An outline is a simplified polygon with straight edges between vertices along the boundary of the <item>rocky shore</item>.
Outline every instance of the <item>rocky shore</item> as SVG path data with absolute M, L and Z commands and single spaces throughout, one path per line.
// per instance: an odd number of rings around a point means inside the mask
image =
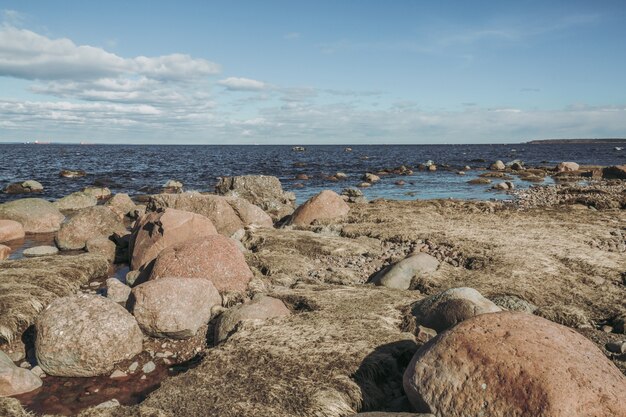
M 11 259 L 0 261 L 0 416 L 17 417 L 32 415 L 131 416 L 421 416 L 626 416 L 626 255 L 626 167 L 581 167 L 569 161 L 552 168 L 526 167 L 520 160 L 507 164 L 495 160 L 480 178 L 515 197 L 510 201 L 418 200 L 414 201 L 366 200 L 358 189 L 348 189 L 341 195 L 327 189 L 297 207 L 294 195 L 284 191 L 278 178 L 263 176 L 223 177 L 213 193 L 184 192 L 183 183 L 167 182 L 160 193 L 133 198 L 101 188 L 88 188 L 52 202 L 39 198 L 20 198 L 0 205 L 0 256 Z M 373 186 L 385 175 L 407 175 L 413 168 L 402 167 L 363 174 L 362 187 Z M 511 178 L 531 181 L 552 175 L 557 185 L 515 190 Z M 428 163 L 414 169 L 433 172 L 443 167 Z

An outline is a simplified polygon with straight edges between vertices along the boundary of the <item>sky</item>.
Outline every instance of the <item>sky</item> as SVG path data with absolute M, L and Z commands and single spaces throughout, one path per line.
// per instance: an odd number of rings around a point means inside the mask
M 509 143 L 546 138 L 591 138 L 626 137 L 626 1 L 372 1 L 368 0 L 252 1 L 23 1 L 0 0 L 0 142 L 39 141 L 141 144 L 371 144 Z

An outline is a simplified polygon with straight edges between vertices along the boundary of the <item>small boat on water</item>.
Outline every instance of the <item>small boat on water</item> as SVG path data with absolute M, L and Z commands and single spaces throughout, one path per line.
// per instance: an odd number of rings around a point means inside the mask
M 291 149 L 294 151 L 299 152 L 304 152 L 306 149 L 303 147 L 299 146 L 295 146 Z
M 621 151 L 625 148 L 623 147 L 615 147 L 614 150 L 619 151 Z

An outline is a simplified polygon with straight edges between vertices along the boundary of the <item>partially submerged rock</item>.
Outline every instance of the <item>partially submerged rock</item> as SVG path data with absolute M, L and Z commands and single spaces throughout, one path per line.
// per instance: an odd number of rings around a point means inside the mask
M 434 273 L 439 268 L 439 261 L 434 257 L 425 253 L 416 253 L 380 271 L 372 278 L 372 282 L 377 285 L 381 285 L 389 288 L 400 289 L 404 290 L 409 289 L 413 278 L 422 275 L 426 275 Z
M 23 225 L 25 233 L 49 233 L 58 231 L 65 217 L 53 204 L 43 199 L 33 198 L 26 198 L 12 201 L 6 203 L 0 204 L 0 219 L 13 220 L 18 222 Z
M 500 160 L 496 160 L 490 167 L 490 170 L 497 171 L 502 171 L 506 169 L 506 165 Z
M 83 177 L 87 175 L 85 171 L 83 170 L 78 170 L 64 169 L 60 171 L 59 175 L 60 177 L 69 178 L 76 178 Z
M 24 238 L 25 234 L 22 224 L 16 221 L 12 220 L 0 220 L 0 242 L 5 242 Z
M 87 241 L 99 237 L 109 237 L 116 233 L 122 233 L 127 229 L 116 214 L 107 207 L 101 206 L 96 206 L 81 210 L 61 227 L 55 238 L 56 243 L 60 249 L 71 250 L 83 249 L 86 245 Z
M 289 223 L 300 226 L 305 226 L 312 223 L 316 220 L 329 219 L 334 219 L 346 215 L 350 209 L 349 205 L 336 193 L 330 190 L 324 190 L 304 203 L 295 210 Z
M 20 394 L 32 391 L 38 388 L 42 385 L 41 379 L 30 371 L 30 370 L 17 367 L 5 353 L 0 350 L 0 397 L 11 396 Z M 0 413 L 2 410 L 0 407 Z
M 43 188 L 42 184 L 34 180 L 26 180 L 28 181 L 19 182 L 10 184 L 5 187 L 4 192 L 8 194 L 20 194 L 37 193 L 42 192 L 44 188 Z
M 418 351 L 409 365 L 404 376 L 404 389 L 416 411 L 433 413 L 437 416 L 460 417 L 471 415 L 484 415 L 494 417 L 517 416 L 536 416 L 555 417 L 590 416 L 604 417 L 626 415 L 626 403 L 623 399 L 626 388 L 626 378 L 591 342 L 576 332 L 532 315 L 522 313 L 503 312 L 495 314 L 476 316 L 437 336 Z
M 54 246 L 44 245 L 36 246 L 23 250 L 23 256 L 27 258 L 41 257 L 46 256 L 52 256 L 58 254 L 59 250 Z
M 202 279 L 168 277 L 143 283 L 134 288 L 132 292 L 134 298 L 133 313 L 143 331 L 154 337 L 167 337 L 177 339 L 186 339 L 194 336 L 201 327 L 210 321 L 212 307 L 221 305 L 221 297 L 211 281 Z
M 117 363 L 125 359 L 130 359 L 142 351 L 143 335 L 134 317 L 118 304 L 104 297 L 93 295 L 80 295 L 56 299 L 40 314 L 35 324 L 36 334 L 35 349 L 38 363 L 47 374 L 58 376 L 75 376 L 86 377 L 110 374 Z

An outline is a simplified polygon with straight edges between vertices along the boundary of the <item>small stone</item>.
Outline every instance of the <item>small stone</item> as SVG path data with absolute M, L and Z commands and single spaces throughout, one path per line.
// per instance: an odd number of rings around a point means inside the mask
M 33 257 L 50 256 L 58 254 L 59 250 L 56 247 L 44 245 L 45 246 L 37 246 L 23 250 L 23 257 Z
M 110 376 L 110 378 L 114 379 L 119 378 L 123 378 L 127 376 L 128 375 L 124 372 L 120 370 L 115 370 Z
M 107 298 L 111 299 L 117 303 L 126 303 L 131 292 L 131 288 L 120 281 L 116 278 L 110 278 L 106 280 L 107 294 Z
M 608 351 L 614 353 L 618 354 L 622 354 L 626 353 L 626 342 L 624 341 L 620 341 L 616 342 L 607 342 L 605 346 Z
M 425 343 L 437 335 L 437 332 L 433 329 L 423 326 L 422 327 L 421 325 L 417 327 L 416 336 L 417 340 L 423 342 L 421 343 Z
M 143 380 L 147 379 L 146 375 L 142 375 L 140 378 L 142 380 Z
M 601 328 L 602 331 L 606 333 L 612 333 L 613 331 L 613 327 L 608 325 L 603 325 Z
M 120 406 L 120 404 L 118 400 L 116 399 L 111 399 L 111 400 L 101 403 L 95 406 L 94 408 L 100 409 L 107 408 L 114 408 Z
M 30 363 L 29 363 L 25 361 L 21 363 L 20 362 L 20 367 L 24 369 L 30 369 L 31 367 Z
M 139 363 L 135 361 L 128 367 L 129 372 L 133 373 L 138 369 Z
M 41 367 L 37 365 L 38 366 L 33 367 L 31 371 L 33 374 L 40 378 L 44 378 L 46 375 L 42 368 Z
M 142 367 L 142 371 L 146 374 L 153 372 L 156 368 L 156 366 L 154 362 L 153 361 L 149 361 Z

